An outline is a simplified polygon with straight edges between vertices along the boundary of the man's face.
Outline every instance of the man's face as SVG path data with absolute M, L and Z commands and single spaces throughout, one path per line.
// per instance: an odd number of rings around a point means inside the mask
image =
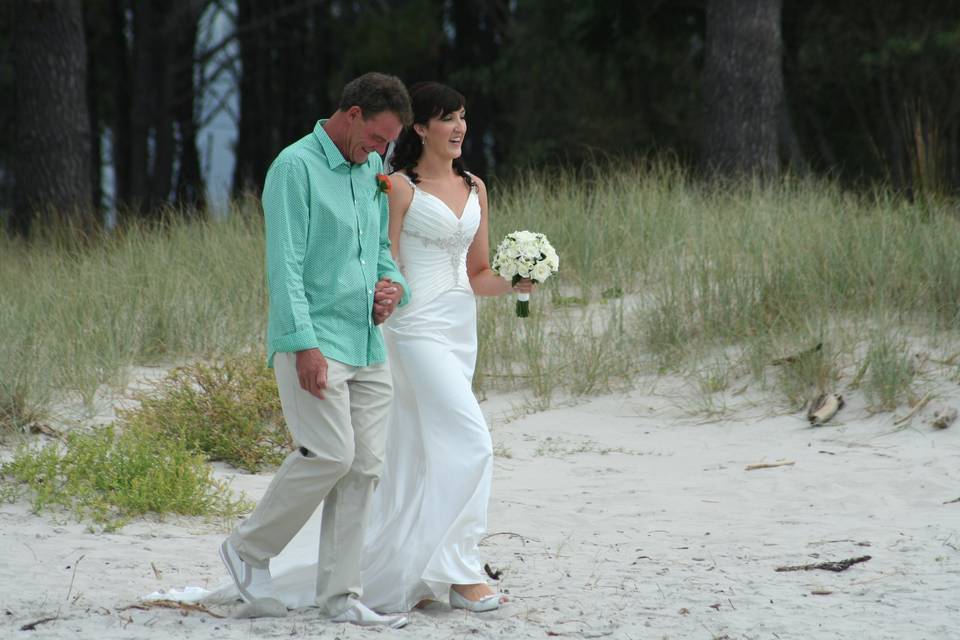
M 376 151 L 382 155 L 386 153 L 387 145 L 398 137 L 402 129 L 402 123 L 397 114 L 389 111 L 384 111 L 364 120 L 361 108 L 354 106 L 347 112 L 351 123 L 347 143 L 347 158 L 350 162 L 360 164 L 366 162 L 369 153 Z

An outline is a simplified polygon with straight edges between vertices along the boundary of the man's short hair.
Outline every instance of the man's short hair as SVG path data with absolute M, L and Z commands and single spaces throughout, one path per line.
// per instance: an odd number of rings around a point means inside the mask
M 374 72 L 369 72 L 351 81 L 344 87 L 338 108 L 343 112 L 355 105 L 361 108 L 365 120 L 387 110 L 396 114 L 405 126 L 411 125 L 413 118 L 410 98 L 405 86 L 401 80 L 395 76 Z

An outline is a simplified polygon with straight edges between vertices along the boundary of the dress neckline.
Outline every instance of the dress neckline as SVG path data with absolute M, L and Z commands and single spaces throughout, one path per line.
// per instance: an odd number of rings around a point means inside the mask
M 415 185 L 414 186 L 415 193 L 421 193 L 432 198 L 440 203 L 452 216 L 458 220 L 462 220 L 470 203 L 471 198 L 475 195 L 475 189 L 471 188 L 466 199 L 459 215 L 456 212 L 448 203 L 438 196 Z
M 447 202 L 438 196 L 430 192 L 425 190 L 414 182 L 404 171 L 401 170 L 396 172 L 403 177 L 410 185 L 414 191 L 414 197 L 419 192 L 424 194 L 432 198 L 441 203 L 446 210 L 458 221 L 462 220 L 470 203 L 471 198 L 478 192 L 476 185 L 470 186 L 468 196 L 462 207 L 459 216 L 456 212 Z

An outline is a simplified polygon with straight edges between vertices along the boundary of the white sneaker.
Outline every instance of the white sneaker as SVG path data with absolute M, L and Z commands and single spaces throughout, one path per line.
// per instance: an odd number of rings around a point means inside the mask
M 222 544 L 220 548 L 220 556 L 236 586 L 242 598 L 249 603 L 259 598 L 269 596 L 271 592 L 271 576 L 269 568 L 263 569 L 252 566 L 241 558 L 228 538 Z
M 402 615 L 382 615 L 375 612 L 359 601 L 354 601 L 346 610 L 331 618 L 331 622 L 344 623 L 350 623 L 362 626 L 385 626 L 391 628 L 398 629 L 404 627 L 408 622 L 406 617 Z

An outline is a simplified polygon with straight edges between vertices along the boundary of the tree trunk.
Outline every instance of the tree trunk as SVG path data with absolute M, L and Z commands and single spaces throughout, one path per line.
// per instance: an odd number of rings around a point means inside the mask
M 198 20 L 205 6 L 204 3 L 193 0 L 190 6 L 190 12 L 178 34 L 179 41 L 173 53 L 173 66 L 177 71 L 174 81 L 175 118 L 179 144 L 179 152 L 178 173 L 176 179 L 176 203 L 188 213 L 195 212 L 204 206 L 205 193 L 196 141 L 197 134 L 196 113 L 196 94 L 194 80 L 194 53 L 196 45 Z
M 16 112 L 15 207 L 10 222 L 13 231 L 24 235 L 29 233 L 36 214 L 52 212 L 62 218 L 76 218 L 89 213 L 92 201 L 90 158 L 90 127 L 86 90 L 86 51 L 81 1 L 77 0 L 20 0 L 15 6 L 14 26 L 15 72 L 17 80 Z
M 111 88 L 114 114 L 111 141 L 112 152 L 111 159 L 114 172 L 114 200 L 119 209 L 131 201 L 132 187 L 131 183 L 132 151 L 131 147 L 132 133 L 131 108 L 132 100 L 131 75 L 131 53 L 126 34 L 131 27 L 127 15 L 127 4 L 129 0 L 111 0 L 110 11 L 111 26 L 110 35 L 111 64 L 114 70 L 114 82 Z
M 137 215 L 150 206 L 150 165 L 151 147 L 155 140 L 152 130 L 153 112 L 157 97 L 157 80 L 154 76 L 155 64 L 155 33 L 159 19 L 154 10 L 154 0 L 144 0 L 133 3 L 133 35 L 131 88 L 132 92 L 130 115 L 130 141 L 129 187 L 127 199 L 124 205 Z
M 250 29 L 256 21 L 262 18 L 261 3 L 256 0 L 237 0 L 237 16 L 238 44 L 241 67 L 239 86 L 239 118 L 233 186 L 234 195 L 239 196 L 249 191 L 258 191 L 264 177 L 261 139 L 265 137 L 264 130 L 268 128 L 267 115 L 261 108 L 263 97 L 269 86 L 269 61 L 264 59 L 261 29 Z
M 769 178 L 779 174 L 778 149 L 778 126 L 783 97 L 782 47 L 781 24 L 782 0 L 708 0 L 706 14 L 706 45 L 703 81 L 704 117 L 703 160 L 706 168 L 723 176 L 733 177 L 753 175 Z
M 90 15 L 84 10 L 84 29 L 87 52 L 87 67 L 88 71 L 86 84 L 91 146 L 90 159 L 90 175 L 92 196 L 91 207 L 98 220 L 102 220 L 102 211 L 103 199 L 101 163 L 102 156 L 101 133 L 101 115 L 97 98 L 98 94 L 103 88 L 98 84 L 96 74 L 92 71 L 104 62 L 99 57 L 97 47 L 93 44 L 97 35 L 93 26 L 89 21 Z
M 507 38 L 508 9 L 504 0 L 485 0 L 481 2 L 453 2 L 451 8 L 452 14 L 451 18 L 456 34 L 453 46 L 451 82 L 468 100 L 467 109 L 470 125 L 464 148 L 464 160 L 467 166 L 481 175 L 487 175 L 490 171 L 489 162 L 496 154 L 494 131 L 501 112 L 495 101 L 493 88 L 495 72 L 494 68 L 500 47 L 504 45 Z M 456 70 L 471 70 L 468 74 Z

